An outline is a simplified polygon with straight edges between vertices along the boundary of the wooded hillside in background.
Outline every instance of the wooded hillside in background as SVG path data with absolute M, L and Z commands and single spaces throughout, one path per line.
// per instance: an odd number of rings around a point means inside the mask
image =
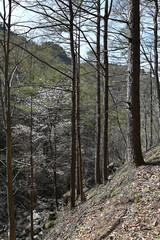
M 0 109 L 0 175 L 2 180 L 0 184 L 1 203 L 0 207 L 3 213 L 0 220 L 9 226 L 10 240 L 16 240 L 16 230 L 15 213 L 18 209 L 31 210 L 31 239 L 34 240 L 33 217 L 33 211 L 38 200 L 47 197 L 53 199 L 52 203 L 57 210 L 61 207 L 63 195 L 70 190 L 70 196 L 66 201 L 71 203 L 71 209 L 75 206 L 76 198 L 80 196 L 81 201 L 85 201 L 84 188 L 91 188 L 96 184 L 107 183 L 110 174 L 117 169 L 126 161 L 133 163 L 137 166 L 144 164 L 142 152 L 159 142 L 160 91 L 158 71 L 159 61 L 158 54 L 159 50 L 158 37 L 159 1 L 122 1 L 118 0 L 104 1 L 97 0 L 91 1 L 86 0 L 42 1 L 19 1 L 7 0 L 0 3 L 3 7 L 0 17 L 0 96 L 1 100 Z M 17 10 L 31 16 L 32 20 L 18 16 Z M 8 208 L 8 217 L 5 213 Z

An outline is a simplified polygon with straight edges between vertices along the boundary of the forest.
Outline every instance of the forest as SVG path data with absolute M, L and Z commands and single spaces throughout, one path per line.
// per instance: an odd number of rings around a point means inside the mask
M 140 176 L 147 174 L 147 179 L 154 174 L 153 181 L 157 187 L 160 181 L 159 162 L 160 118 L 159 48 L 159 0 L 135 0 L 35 0 L 0 0 L 0 178 L 0 240 L 16 240 L 91 239 L 135 239 L 126 237 L 124 232 L 121 238 L 109 236 L 113 232 L 108 230 L 107 234 L 101 231 L 95 236 L 72 232 L 67 233 L 64 226 L 55 227 L 58 216 L 61 222 L 66 221 L 67 227 L 71 218 L 80 225 L 79 218 L 92 203 L 96 207 L 95 190 L 98 197 L 97 204 L 101 204 L 103 198 L 115 197 L 120 188 L 123 199 L 127 197 L 128 201 L 138 204 L 140 200 L 139 192 L 132 202 L 127 186 L 131 187 L 135 180 L 133 175 L 137 176 L 142 185 L 151 184 L 142 180 Z M 149 237 L 136 239 L 157 239 L 160 231 Z M 46 237 L 52 227 L 58 230 L 49 237 Z M 62 228 L 65 234 L 52 237 Z M 122 219 L 127 212 L 122 210 L 123 214 L 118 217 Z M 62 219 L 62 213 L 66 212 L 66 220 Z M 155 227 L 159 226 L 157 220 L 154 219 Z M 155 198 L 160 195 L 159 186 Z M 121 187 L 115 191 L 118 182 Z M 138 190 L 143 192 L 137 182 Z M 97 209 L 105 209 L 103 205 Z M 151 166 L 150 160 L 155 163 Z M 75 211 L 79 211 L 75 217 Z M 67 215 L 73 212 L 73 216 Z

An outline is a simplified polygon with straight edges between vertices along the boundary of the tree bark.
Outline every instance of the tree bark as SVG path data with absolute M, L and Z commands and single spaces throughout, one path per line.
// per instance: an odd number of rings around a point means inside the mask
M 78 148 L 77 155 L 78 153 L 77 160 L 78 160 L 77 164 L 79 164 L 79 170 L 78 168 L 79 175 L 78 173 L 79 179 L 79 188 L 81 199 L 81 201 L 84 201 L 83 184 L 82 167 L 82 155 L 81 138 L 80 115 L 80 37 L 81 19 L 81 10 L 80 8 L 79 17 L 78 35 L 77 44 L 77 132 L 78 144 Z
M 108 147 L 108 0 L 106 0 L 105 2 L 105 6 L 104 23 L 104 79 L 105 83 L 104 98 L 104 145 L 103 149 L 104 153 L 103 160 L 103 180 L 104 184 L 106 182 L 108 178 L 108 174 L 107 167 L 109 164 Z
M 133 163 L 137 166 L 144 164 L 144 162 L 141 149 L 140 128 L 140 95 L 139 97 L 140 91 L 140 22 L 139 7 L 140 3 L 139 0 L 128 0 L 128 5 L 129 17 L 128 21 L 129 31 L 128 54 L 128 68 L 127 91 L 127 112 L 128 134 L 128 162 L 133 161 Z
M 153 95 L 152 97 L 153 92 L 152 85 L 152 69 L 150 69 L 150 147 L 152 147 L 153 143 L 153 105 L 152 107 L 153 103 L 152 105 L 153 99 Z
M 100 60 L 100 7 L 101 5 L 100 0 L 98 0 L 97 3 L 97 121 L 96 140 L 96 154 L 95 171 L 95 180 L 96 184 L 100 184 L 101 182 L 101 168 L 100 157 L 100 153 L 101 135 L 101 99 L 100 92 L 101 94 L 100 83 L 101 78 L 100 73 L 100 67 L 101 69 Z
M 159 77 L 158 70 L 159 72 L 158 67 L 159 62 L 158 59 L 158 15 L 159 9 L 158 4 L 158 0 L 154 0 L 155 4 L 154 20 L 154 77 L 156 84 L 157 92 L 158 104 L 159 118 L 160 116 L 160 90 Z M 159 121 L 159 126 L 160 124 L 160 119 Z M 159 132 L 158 135 L 159 137 Z
M 5 61 L 5 70 L 4 74 L 5 80 L 5 104 L 6 134 L 6 150 L 7 170 L 7 196 L 8 206 L 9 226 L 9 239 L 12 240 L 16 240 L 16 228 L 14 212 L 14 204 L 13 189 L 12 168 L 12 139 L 11 118 L 11 110 L 10 101 L 11 103 L 10 97 L 11 93 L 10 92 L 10 88 L 9 69 L 9 65 L 10 45 L 10 35 L 11 21 L 12 5 L 12 1 L 10 0 L 8 1 L 9 7 L 8 21 L 7 38 L 6 35 L 5 24 L 6 24 L 5 20 L 6 15 L 4 18 L 4 41 Z M 4 11 L 6 14 L 5 9 L 5 2 L 4 5 Z
M 77 165 L 76 167 L 77 173 L 77 177 L 76 175 L 77 179 L 76 177 L 77 183 L 77 199 L 80 195 L 80 175 L 79 177 L 80 172 L 79 163 L 80 163 L 79 158 L 79 147 L 77 147 L 77 163 L 76 161 Z
M 58 212 L 58 204 L 57 189 L 57 138 L 56 123 L 54 126 L 54 193 L 55 201 L 56 209 Z
M 31 111 L 30 128 L 30 170 L 31 180 L 30 197 L 30 211 L 31 227 L 31 240 L 34 240 L 34 222 L 33 218 L 34 202 L 34 176 L 33 159 L 33 143 L 32 139 L 33 129 L 33 107 L 32 109 L 33 98 L 31 94 Z
M 76 56 L 74 47 L 74 43 L 73 26 L 74 17 L 73 13 L 72 2 L 73 1 L 69 0 L 69 4 L 70 20 L 69 26 L 70 38 L 70 45 L 72 61 L 72 114 L 71 120 L 72 128 L 72 137 L 71 156 L 71 210 L 74 206 L 75 208 L 75 176 L 76 158 Z

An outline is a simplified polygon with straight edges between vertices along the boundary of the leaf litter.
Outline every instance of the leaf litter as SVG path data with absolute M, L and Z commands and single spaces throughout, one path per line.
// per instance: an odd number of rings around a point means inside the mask
M 45 240 L 99 240 L 103 239 L 114 240 L 142 240 L 147 239 L 151 240 L 160 239 L 160 162 L 156 161 L 160 159 L 160 147 L 152 149 L 145 154 L 145 160 L 148 164 L 136 168 L 130 167 L 127 163 L 123 165 L 107 183 L 94 188 L 86 192 L 87 201 L 83 203 L 79 201 L 76 202 L 76 206 L 74 210 L 67 209 L 59 213 L 59 217 L 53 229 L 48 234 Z

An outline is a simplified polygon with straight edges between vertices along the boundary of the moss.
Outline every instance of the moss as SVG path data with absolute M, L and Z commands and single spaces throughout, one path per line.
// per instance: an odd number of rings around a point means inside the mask
M 54 223 L 54 220 L 52 220 L 48 221 L 45 225 L 45 228 L 46 230 L 52 227 L 53 227 Z
M 57 216 L 57 213 L 55 212 L 50 212 L 49 215 L 48 220 L 51 221 L 52 220 L 56 220 Z
M 118 192 L 122 187 L 123 186 L 118 186 L 118 187 L 113 190 L 112 189 L 111 196 L 112 197 L 118 193 Z
M 128 170 L 127 164 L 124 164 L 122 169 L 116 172 L 114 176 L 114 178 L 121 177 L 121 178 L 125 177 Z
M 63 195 L 63 207 L 67 207 L 69 205 L 70 199 L 70 192 L 69 191 Z
M 95 188 L 94 190 L 90 191 L 87 197 L 87 199 L 89 199 L 95 197 L 97 194 L 97 189 Z

